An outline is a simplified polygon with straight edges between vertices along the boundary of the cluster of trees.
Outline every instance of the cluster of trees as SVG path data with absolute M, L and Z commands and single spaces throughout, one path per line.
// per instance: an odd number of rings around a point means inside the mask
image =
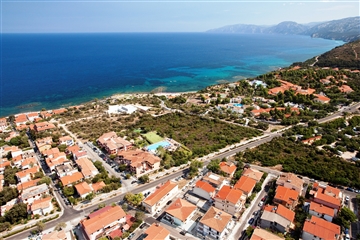
M 117 177 L 113 176 L 110 177 L 106 170 L 100 161 L 95 161 L 94 164 L 94 166 L 98 169 L 99 173 L 100 174 L 95 175 L 93 179 L 92 178 L 92 183 L 100 182 L 103 181 L 106 185 L 106 186 L 102 188 L 102 192 L 109 192 L 113 190 L 116 190 L 121 187 L 121 179 Z
M 5 213 L 5 216 L 0 216 L 0 232 L 5 231 L 10 229 L 12 225 L 18 223 L 27 219 L 28 217 L 27 205 L 24 203 L 17 203 L 19 204 L 15 204 L 10 210 Z
M 127 202 L 128 203 L 133 206 L 139 206 L 143 200 L 144 199 L 144 195 L 142 193 L 134 194 L 130 192 L 129 192 L 125 194 L 124 198 Z
M 168 114 L 155 118 L 149 115 L 144 116 L 138 123 L 134 125 L 133 129 L 146 128 L 153 131 L 157 131 L 158 135 L 163 135 L 174 139 L 177 141 L 182 143 L 193 152 L 193 156 L 202 156 L 218 150 L 228 145 L 239 142 L 245 138 L 251 138 L 260 134 L 259 130 L 256 130 L 222 122 L 222 121 L 198 117 L 199 116 L 188 115 L 177 112 L 177 113 Z
M 274 138 L 271 142 L 263 144 L 256 148 L 244 152 L 243 158 L 249 163 L 260 162 L 262 166 L 274 166 L 279 164 L 282 165 L 284 172 L 293 172 L 316 179 L 346 186 L 352 186 L 360 189 L 360 182 L 359 167 L 331 154 L 323 150 L 320 150 L 313 146 L 310 146 L 284 138 Z
M 191 179 L 196 176 L 198 175 L 199 171 L 199 169 L 203 167 L 203 162 L 197 160 L 193 160 L 190 165 L 189 169 L 189 173 L 188 173 L 187 177 Z
M 0 206 L 2 206 L 6 204 L 9 201 L 13 199 L 18 197 L 19 194 L 16 188 L 5 186 L 1 192 L 0 193 Z

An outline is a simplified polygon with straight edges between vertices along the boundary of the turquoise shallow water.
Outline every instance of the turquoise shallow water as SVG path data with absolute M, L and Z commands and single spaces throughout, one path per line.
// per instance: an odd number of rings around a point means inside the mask
M 287 66 L 294 62 L 305 60 L 325 52 L 344 43 L 336 41 L 312 38 L 304 36 L 216 34 L 202 33 L 120 33 L 116 34 L 2 34 L 2 65 L 0 107 L 0 115 L 4 116 L 17 113 L 38 110 L 42 108 L 50 109 L 73 105 L 118 93 L 148 92 L 160 86 L 171 92 L 195 91 L 217 83 L 221 80 L 234 81 L 248 77 L 253 77 L 278 68 Z

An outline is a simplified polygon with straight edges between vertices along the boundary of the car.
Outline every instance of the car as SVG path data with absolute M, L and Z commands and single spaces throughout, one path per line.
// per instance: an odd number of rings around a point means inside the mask
M 264 206 L 263 205 L 263 201 L 260 201 L 258 205 L 260 207 Z
M 137 181 L 135 180 L 130 183 L 133 184 L 137 183 Z
M 346 234 L 344 239 L 346 240 L 350 240 L 350 235 L 348 234 Z
M 128 239 L 132 239 L 134 237 L 135 233 L 131 233 L 128 237 Z
M 264 196 L 261 200 L 261 201 L 265 201 L 266 200 L 266 196 Z
M 301 179 L 303 179 L 303 177 L 299 175 L 297 177 Z
M 337 186 L 338 189 L 346 189 L 342 186 Z
M 171 200 L 167 202 L 167 205 L 170 205 L 172 202 L 172 200 Z
M 354 189 L 349 187 L 344 190 L 346 190 L 352 192 L 354 192 Z
M 360 191 L 357 189 L 353 190 L 356 192 L 354 193 L 359 193 Z
M 254 218 L 251 218 L 248 222 L 250 225 L 253 224 L 254 220 Z
M 143 223 L 140 225 L 140 229 L 144 229 L 142 228 L 146 227 L 147 224 L 145 223 Z
M 180 231 L 180 234 L 184 236 L 186 235 L 186 231 L 185 230 L 181 230 L 183 231 Z
M 346 202 L 350 200 L 350 197 L 348 196 L 345 197 Z

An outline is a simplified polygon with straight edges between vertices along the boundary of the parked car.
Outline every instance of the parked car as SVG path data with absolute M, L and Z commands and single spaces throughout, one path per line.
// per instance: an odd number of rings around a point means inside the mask
M 140 226 L 140 229 L 143 229 L 147 224 L 146 223 L 142 223 Z
M 135 180 L 130 183 L 133 184 L 137 183 L 137 180 Z
M 348 191 L 354 192 L 354 189 L 353 189 L 349 187 L 345 189 Z
M 128 236 L 128 239 L 132 239 L 134 237 L 135 233 L 134 232 L 132 233 Z
M 260 207 L 264 206 L 263 205 L 263 201 L 260 201 L 258 205 Z
M 347 197 L 346 195 L 345 200 L 347 203 L 350 199 L 350 197 L 348 196 Z
M 248 222 L 250 225 L 253 224 L 254 220 L 254 218 L 251 218 Z

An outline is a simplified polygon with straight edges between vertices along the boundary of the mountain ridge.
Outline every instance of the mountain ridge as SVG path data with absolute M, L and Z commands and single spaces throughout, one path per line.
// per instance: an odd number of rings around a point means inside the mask
M 232 33 L 255 34 L 276 34 L 299 35 L 305 35 L 310 36 L 314 38 L 321 38 L 335 40 L 340 40 L 346 42 L 351 42 L 360 39 L 360 16 L 359 16 L 323 22 L 316 23 L 300 24 L 293 21 L 284 21 L 276 25 L 267 26 L 250 24 L 237 24 L 224 26 L 219 28 L 211 29 L 205 32 L 214 33 Z

